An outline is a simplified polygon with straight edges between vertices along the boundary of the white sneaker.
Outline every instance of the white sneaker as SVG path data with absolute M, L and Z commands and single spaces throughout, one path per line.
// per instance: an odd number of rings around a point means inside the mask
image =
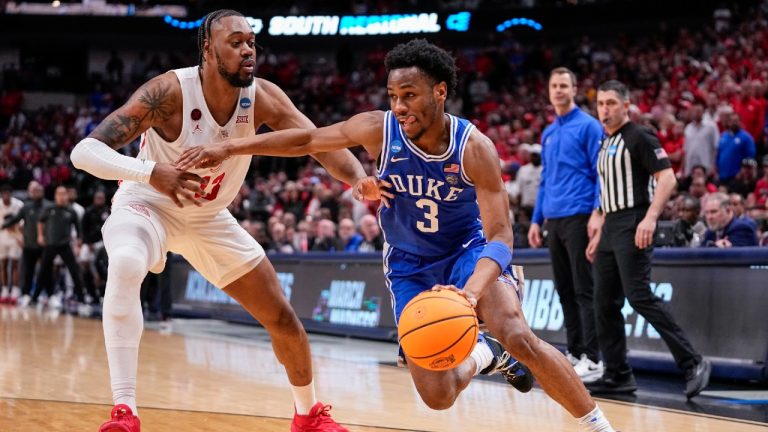
M 584 383 L 589 383 L 597 381 L 604 374 L 604 366 L 602 360 L 596 363 L 589 359 L 585 353 L 580 356 L 579 362 L 574 367 L 575 370 Z
M 580 363 L 580 359 L 574 356 L 569 352 L 568 353 L 567 351 L 566 356 L 567 359 L 574 368 Z
M 20 297 L 18 302 L 18 306 L 24 308 L 28 307 L 31 302 L 31 297 L 28 295 L 24 295 Z
M 62 309 L 63 304 L 62 301 L 61 296 L 58 294 L 54 294 L 54 295 L 50 297 L 48 304 L 49 309 L 53 309 L 58 310 Z
M 78 316 L 83 317 L 89 317 L 92 315 L 93 309 L 91 305 L 89 304 L 79 304 L 77 308 L 77 310 Z

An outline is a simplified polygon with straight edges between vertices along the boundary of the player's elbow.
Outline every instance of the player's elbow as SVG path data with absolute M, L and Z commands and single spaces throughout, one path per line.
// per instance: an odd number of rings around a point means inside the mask
M 83 141 L 80 141 L 73 149 L 70 154 L 70 160 L 73 166 L 78 169 L 82 170 L 85 164 L 86 155 L 86 151 L 84 148 Z

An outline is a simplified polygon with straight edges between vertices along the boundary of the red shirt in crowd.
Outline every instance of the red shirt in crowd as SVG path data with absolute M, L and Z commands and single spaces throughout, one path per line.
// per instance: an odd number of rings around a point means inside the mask
M 760 208 L 765 208 L 766 201 L 768 198 L 768 180 L 764 177 L 757 181 L 754 193 L 755 193 L 756 205 Z

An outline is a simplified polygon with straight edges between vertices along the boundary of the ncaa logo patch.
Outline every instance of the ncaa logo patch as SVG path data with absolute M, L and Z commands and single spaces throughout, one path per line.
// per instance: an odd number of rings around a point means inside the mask
M 391 142 L 391 148 L 392 152 L 397 153 L 401 152 L 402 150 L 402 142 L 398 140 L 395 140 Z
M 252 103 L 250 98 L 246 97 L 240 99 L 240 107 L 246 109 L 251 107 Z

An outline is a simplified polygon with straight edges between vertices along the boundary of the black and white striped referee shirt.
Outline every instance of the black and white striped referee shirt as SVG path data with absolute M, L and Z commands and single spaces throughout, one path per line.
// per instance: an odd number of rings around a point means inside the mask
M 656 136 L 648 129 L 632 122 L 628 122 L 613 134 L 604 139 L 599 153 L 597 166 L 601 190 L 601 209 L 606 213 L 612 213 L 621 210 L 642 206 L 648 206 L 651 202 L 655 185 L 655 181 L 652 174 L 671 167 L 668 155 L 661 146 Z

